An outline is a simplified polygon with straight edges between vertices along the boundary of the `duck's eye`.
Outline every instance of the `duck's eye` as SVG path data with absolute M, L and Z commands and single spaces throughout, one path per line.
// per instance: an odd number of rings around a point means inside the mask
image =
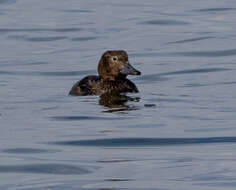
M 112 59 L 113 61 L 117 61 L 119 59 L 117 57 L 113 57 Z

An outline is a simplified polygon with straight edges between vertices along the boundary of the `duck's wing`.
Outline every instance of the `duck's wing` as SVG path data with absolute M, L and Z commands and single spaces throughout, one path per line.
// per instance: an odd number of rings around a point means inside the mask
M 99 84 L 100 79 L 99 77 L 94 75 L 89 75 L 91 76 L 87 76 L 81 80 L 74 84 L 69 93 L 69 95 L 76 96 L 95 95 L 94 92 L 94 87 Z

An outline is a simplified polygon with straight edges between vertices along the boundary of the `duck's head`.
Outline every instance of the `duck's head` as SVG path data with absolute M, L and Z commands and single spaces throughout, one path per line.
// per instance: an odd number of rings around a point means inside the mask
M 109 50 L 111 51 L 106 51 L 102 56 L 99 62 L 98 69 L 98 73 L 102 80 L 117 80 L 121 79 L 126 78 L 127 75 L 141 75 L 141 72 L 137 70 L 130 64 L 128 59 L 128 55 L 125 51 L 121 50 Z

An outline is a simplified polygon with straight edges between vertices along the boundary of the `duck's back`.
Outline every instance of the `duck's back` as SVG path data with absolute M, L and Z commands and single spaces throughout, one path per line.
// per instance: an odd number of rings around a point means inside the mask
M 69 95 L 78 96 L 92 95 L 96 95 L 98 90 L 100 89 L 100 78 L 99 76 L 91 75 L 89 76 L 87 76 L 81 80 L 74 84 L 69 93 Z

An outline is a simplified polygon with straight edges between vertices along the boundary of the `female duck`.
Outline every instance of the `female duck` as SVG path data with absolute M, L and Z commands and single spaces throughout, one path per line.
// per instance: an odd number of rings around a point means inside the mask
M 141 72 L 137 70 L 131 66 L 128 60 L 128 55 L 125 51 L 121 50 L 115 50 L 111 51 L 106 51 L 102 56 L 99 62 L 98 67 L 98 72 L 99 76 L 91 75 L 84 78 L 73 86 L 68 95 L 80 96 L 85 95 L 100 95 L 106 93 L 110 93 L 134 92 L 138 92 L 138 90 L 134 83 L 127 79 L 127 75 L 141 75 Z

